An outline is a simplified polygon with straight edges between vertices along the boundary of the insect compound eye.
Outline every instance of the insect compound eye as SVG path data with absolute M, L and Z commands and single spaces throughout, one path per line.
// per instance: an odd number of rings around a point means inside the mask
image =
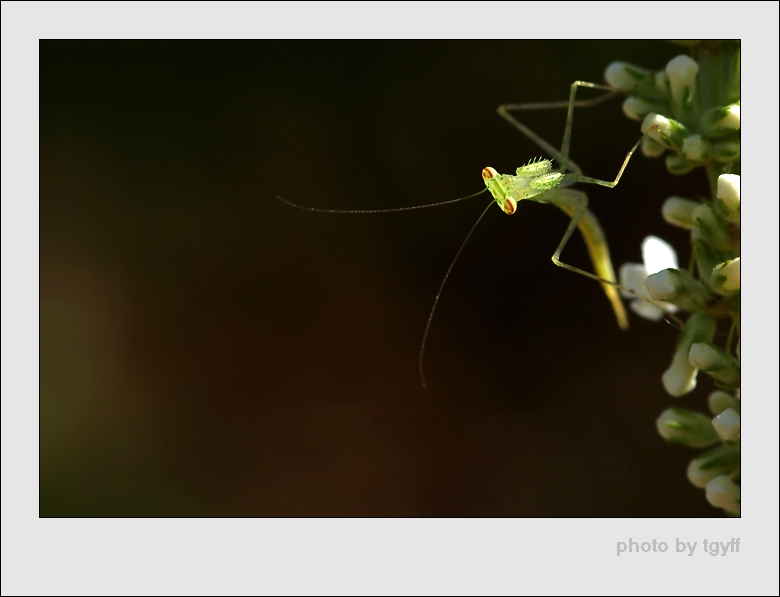
M 494 178 L 497 176 L 497 171 L 491 167 L 487 167 L 482 170 L 482 174 L 483 180 L 486 180 Z
M 517 205 L 517 203 L 515 199 L 511 197 L 506 197 L 502 206 L 501 206 L 503 210 L 507 215 L 511 215 L 515 213 Z

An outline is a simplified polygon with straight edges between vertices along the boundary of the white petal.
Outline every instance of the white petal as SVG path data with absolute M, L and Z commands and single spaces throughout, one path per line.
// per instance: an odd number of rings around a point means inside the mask
M 646 319 L 653 321 L 658 321 L 662 318 L 663 314 L 661 310 L 653 304 L 649 302 L 641 300 L 635 300 L 630 303 L 630 308 L 637 314 Z
M 678 264 L 676 254 L 673 248 L 668 243 L 657 237 L 653 236 L 649 236 L 642 242 L 642 252 L 644 264 L 647 271 L 648 276 L 669 268 L 677 268 Z
M 625 263 L 620 267 L 619 274 L 619 279 L 621 285 L 638 293 L 644 291 L 644 282 L 647 275 L 647 271 L 644 265 L 633 263 Z M 636 298 L 632 294 L 620 291 L 624 298 Z

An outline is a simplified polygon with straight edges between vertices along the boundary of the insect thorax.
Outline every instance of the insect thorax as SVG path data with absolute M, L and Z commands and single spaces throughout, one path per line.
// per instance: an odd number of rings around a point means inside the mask
M 529 199 L 546 191 L 551 190 L 559 186 L 563 180 L 564 174 L 560 172 L 552 172 L 548 171 L 540 174 L 529 174 L 524 168 L 517 169 L 518 175 L 514 176 L 508 175 L 503 175 L 499 177 L 499 181 L 507 195 L 511 196 L 516 200 Z

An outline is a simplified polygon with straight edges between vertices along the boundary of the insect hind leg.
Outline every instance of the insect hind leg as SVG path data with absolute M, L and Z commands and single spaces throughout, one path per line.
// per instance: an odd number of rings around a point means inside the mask
M 588 202 L 585 192 L 572 189 L 557 189 L 548 193 L 546 197 L 549 203 L 555 204 L 572 219 L 564 235 L 551 259 L 555 265 L 598 281 L 611 304 L 619 326 L 623 329 L 628 329 L 628 318 L 618 290 L 624 288 L 617 283 L 605 236 L 598 221 L 593 213 L 587 209 Z M 595 274 L 562 262 L 560 257 L 576 227 L 579 228 L 595 270 Z

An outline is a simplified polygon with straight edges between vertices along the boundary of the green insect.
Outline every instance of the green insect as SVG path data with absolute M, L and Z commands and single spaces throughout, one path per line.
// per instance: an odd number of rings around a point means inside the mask
M 457 199 L 429 204 L 402 208 L 374 210 L 337 210 L 313 208 L 295 204 L 281 197 L 279 199 L 296 208 L 314 212 L 364 214 L 397 212 L 449 204 L 471 198 L 487 190 L 501 209 L 508 215 L 514 214 L 520 201 L 528 200 L 555 205 L 570 217 L 570 224 L 551 259 L 556 265 L 598 281 L 611 304 L 619 326 L 623 329 L 628 328 L 628 319 L 620 296 L 604 233 L 594 214 L 589 209 L 586 193 L 568 187 L 576 183 L 595 184 L 611 188 L 617 185 L 631 157 L 641 143 L 641 138 L 629 151 L 614 181 L 606 181 L 582 175 L 581 169 L 569 157 L 574 108 L 594 105 L 617 95 L 619 91 L 608 86 L 580 81 L 572 83 L 569 102 L 562 102 L 502 105 L 497 110 L 501 116 L 560 163 L 560 170 L 554 170 L 550 159 L 533 160 L 517 169 L 514 175 L 499 174 L 493 167 L 483 168 L 482 175 L 486 188 L 478 193 Z M 568 107 L 566 126 L 561 151 L 557 150 L 512 115 L 512 111 L 555 108 Z M 585 242 L 596 273 L 591 273 L 562 262 L 560 256 L 572 234 L 578 228 Z M 444 286 L 454 265 L 475 229 L 493 203 L 492 200 L 470 230 L 453 259 L 438 290 L 424 331 L 419 358 L 419 369 L 423 387 L 426 387 L 423 364 L 426 343 L 433 316 Z M 591 100 L 575 101 L 576 90 L 581 87 L 607 90 L 605 94 Z

